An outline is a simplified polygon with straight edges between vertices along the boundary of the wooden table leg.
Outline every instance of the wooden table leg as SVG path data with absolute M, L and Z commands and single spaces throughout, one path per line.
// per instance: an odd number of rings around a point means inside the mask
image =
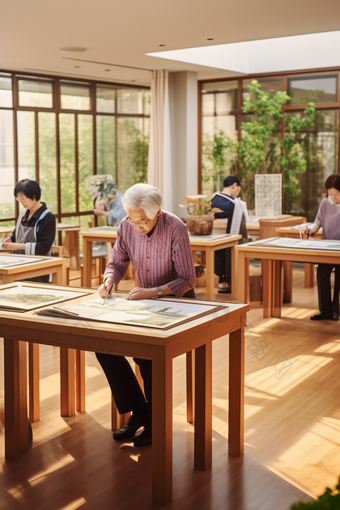
M 237 280 L 236 263 L 235 250 L 234 246 L 230 248 L 231 264 L 231 294 L 227 298 L 233 301 L 237 301 L 238 297 L 238 291 Z
M 282 262 L 277 260 L 272 260 L 272 269 L 273 273 L 272 278 L 272 308 L 271 317 L 281 318 L 282 302 L 283 293 L 282 290 Z
M 40 377 L 39 348 L 39 344 L 30 343 L 28 344 L 29 350 L 29 418 L 31 422 L 35 422 L 40 420 Z
M 272 295 L 273 290 L 272 283 L 273 272 L 272 271 L 272 260 L 261 260 L 262 270 L 263 292 L 263 318 L 267 318 L 272 316 L 272 304 L 273 300 Z
M 249 285 L 249 259 L 245 257 L 245 253 L 237 250 L 236 252 L 237 260 L 237 269 L 238 267 L 237 282 L 236 279 L 234 285 L 237 285 L 238 290 L 237 291 L 238 302 L 242 304 L 247 304 L 249 300 L 249 293 L 248 289 Z
M 75 415 L 75 350 L 62 347 L 60 349 L 60 392 L 61 416 L 68 417 Z
M 191 352 L 186 353 L 186 388 L 187 396 L 186 394 L 187 408 L 187 422 L 194 424 L 195 408 L 194 390 L 195 378 L 195 362 L 194 351 L 189 351 Z
M 241 456 L 244 452 L 244 371 L 245 345 L 244 334 L 245 318 L 241 318 L 241 328 L 229 334 L 229 415 L 228 419 L 229 435 L 229 450 L 228 452 L 230 456 Z
M 70 269 L 80 270 L 79 255 L 79 230 L 71 230 L 65 229 L 64 246 L 70 259 Z
M 214 279 L 215 281 L 214 272 L 214 252 L 212 248 L 206 247 L 206 299 L 208 300 L 213 299 L 214 293 Z
M 154 345 L 152 355 L 152 406 L 153 410 L 152 417 L 152 502 L 158 504 L 165 505 L 171 501 L 172 497 L 172 360 L 167 351 L 166 347 Z
M 27 409 L 27 363 L 26 354 L 27 346 L 26 342 L 21 342 L 17 340 L 8 339 L 4 339 L 4 371 L 5 393 L 5 457 L 15 459 L 19 458 L 21 452 L 28 449 L 28 432 Z
M 91 288 L 91 283 L 92 261 L 92 241 L 87 240 L 84 236 L 83 241 L 83 286 L 86 287 Z
M 284 261 L 282 262 L 283 270 L 283 303 L 291 303 L 292 301 L 293 278 L 293 263 L 290 261 Z
M 315 280 L 314 273 L 314 264 L 305 263 L 305 285 L 304 283 L 305 288 L 315 287 L 314 286 L 314 278 Z
M 85 351 L 79 350 L 75 350 L 76 360 L 76 410 L 79 412 L 85 412 Z
M 196 370 L 199 377 L 195 377 L 195 425 L 194 448 L 194 468 L 198 470 L 206 470 L 210 468 L 212 464 L 212 341 L 200 347 L 195 350 L 195 360 Z

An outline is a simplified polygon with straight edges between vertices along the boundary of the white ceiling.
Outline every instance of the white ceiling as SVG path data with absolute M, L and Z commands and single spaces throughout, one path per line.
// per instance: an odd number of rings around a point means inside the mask
M 340 30 L 340 2 L 336 0 L 300 0 L 239 0 L 235 2 L 227 0 L 128 0 L 122 1 L 108 0 L 0 0 L 0 69 L 71 76 L 130 83 L 150 84 L 152 69 L 167 69 L 171 71 L 197 71 L 199 79 L 233 76 L 239 74 L 217 69 L 156 58 L 145 54 L 153 52 L 212 45 Z M 58 49 L 63 47 L 85 47 L 87 52 L 62 54 Z

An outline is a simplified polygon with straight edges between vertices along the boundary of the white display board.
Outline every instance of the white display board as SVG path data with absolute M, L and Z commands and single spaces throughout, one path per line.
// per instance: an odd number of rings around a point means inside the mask
M 282 214 L 282 174 L 255 174 L 255 216 L 264 217 L 268 217 L 278 216 Z

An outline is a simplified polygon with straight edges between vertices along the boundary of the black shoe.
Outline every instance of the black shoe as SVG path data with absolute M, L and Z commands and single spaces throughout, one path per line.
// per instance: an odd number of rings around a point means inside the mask
M 330 312 L 328 313 L 320 312 L 310 317 L 310 320 L 323 320 L 327 319 L 336 320 L 338 319 L 332 319 L 332 313 Z
M 152 444 L 152 436 L 150 427 L 146 426 L 142 433 L 134 438 L 134 446 L 139 447 L 148 446 Z
M 335 312 L 332 312 L 330 319 L 333 321 L 339 321 L 339 314 Z
M 129 418 L 126 424 L 119 429 L 113 433 L 113 439 L 118 441 L 127 439 L 133 437 L 138 429 L 146 424 L 148 419 L 148 415 L 136 416 L 133 413 Z

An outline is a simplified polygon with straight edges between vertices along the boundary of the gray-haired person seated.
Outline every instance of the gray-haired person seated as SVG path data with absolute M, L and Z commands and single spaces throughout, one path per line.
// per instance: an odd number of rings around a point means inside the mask
M 112 251 L 111 257 L 104 274 L 104 282 L 99 288 L 99 294 L 103 298 L 109 295 L 112 285 L 117 285 L 124 276 L 131 260 L 135 271 L 136 286 L 125 298 L 131 300 L 148 299 L 171 295 L 178 297 L 194 298 L 195 269 L 188 235 L 185 224 L 175 215 L 161 209 L 162 198 L 156 187 L 146 184 L 135 184 L 124 193 L 122 203 L 127 215 L 121 222 L 117 232 L 117 238 Z M 110 385 L 114 399 L 120 415 L 133 411 L 127 423 L 112 435 L 115 440 L 125 440 L 133 437 L 135 446 L 143 446 L 150 445 L 152 440 L 152 364 L 151 360 L 133 358 L 139 366 L 144 383 L 145 397 L 126 357 L 96 353 L 97 358 L 103 369 Z M 144 427 L 142 433 L 134 438 L 139 427 Z M 157 408 L 153 412 L 157 414 Z

